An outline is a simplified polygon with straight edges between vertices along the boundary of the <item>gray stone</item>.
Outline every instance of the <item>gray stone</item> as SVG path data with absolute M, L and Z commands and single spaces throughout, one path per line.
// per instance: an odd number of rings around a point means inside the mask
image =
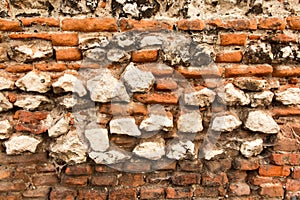
M 70 162 L 81 163 L 85 162 L 86 161 L 86 157 L 87 147 L 80 139 L 76 131 L 77 130 L 70 130 L 67 135 L 63 135 L 57 138 L 54 142 L 50 144 L 50 156 L 60 159 L 68 163 Z
M 94 151 L 89 153 L 89 157 L 94 160 L 97 164 L 114 164 L 122 162 L 127 160 L 131 158 L 131 157 L 127 152 L 120 150 L 110 150 L 106 152 L 96 152 Z
M 236 116 L 232 115 L 226 115 L 222 116 L 218 116 L 213 119 L 212 125 L 211 129 L 215 131 L 227 132 L 232 131 L 240 126 L 242 123 Z
M 1 77 L 0 78 L 0 90 L 10 89 L 14 89 L 14 83 L 15 85 L 14 81 L 10 80 L 9 78 Z
M 122 82 L 121 82 L 115 78 L 113 76 L 109 70 L 108 69 L 104 69 L 99 75 L 87 81 L 87 87 L 90 92 L 91 98 L 93 101 L 105 103 L 105 102 L 118 101 L 122 101 L 129 102 L 130 98 L 126 91 L 125 87 Z
M 174 141 L 170 142 L 167 146 L 167 151 L 166 156 L 171 159 L 179 160 L 184 159 L 193 159 L 195 156 L 195 146 L 193 142 L 189 140 L 180 140 L 178 141 Z
M 247 105 L 250 103 L 250 99 L 248 94 L 246 94 L 241 90 L 237 88 L 236 89 L 232 83 L 229 83 L 225 85 L 224 90 L 224 91 L 219 92 L 218 95 L 220 98 L 221 102 L 225 104 L 230 106 L 237 105 Z
M 261 139 L 255 139 L 257 140 L 243 142 L 241 146 L 240 151 L 242 154 L 244 156 L 248 158 L 254 156 L 255 156 L 261 153 L 263 149 L 263 140 Z
M 2 139 L 6 139 L 10 136 L 8 134 L 12 128 L 8 120 L 7 119 L 5 120 L 1 120 L 0 123 L 0 137 L 1 141 Z
M 16 84 L 16 86 L 22 90 L 26 91 L 30 91 L 42 93 L 45 93 L 50 90 L 51 82 L 51 78 L 49 74 L 44 72 L 36 72 L 32 71 L 28 73 L 23 77 L 17 80 L 15 84 Z
M 119 49 L 112 49 L 107 52 L 107 59 L 112 62 L 120 62 L 124 60 L 130 60 L 130 55 L 123 50 Z
M 271 116 L 266 113 L 263 111 L 253 111 L 249 112 L 247 119 L 244 126 L 252 131 L 256 131 L 264 133 L 273 134 L 278 133 L 280 129 L 278 125 Z
M 16 136 L 12 136 L 8 141 L 4 142 L 4 144 L 6 148 L 6 152 L 8 155 L 19 154 L 20 154 L 27 151 L 34 153 L 35 152 L 37 147 L 41 142 L 41 141 L 33 137 L 23 135 L 19 136 L 15 135 Z
M 22 108 L 26 110 L 33 110 L 37 108 L 43 103 L 49 103 L 51 102 L 47 97 L 39 95 L 19 95 L 17 98 L 16 103 L 15 101 L 14 106 L 16 106 Z
M 251 102 L 251 107 L 263 106 L 270 105 L 272 102 L 274 95 L 274 93 L 270 91 L 262 91 L 264 92 L 249 93 L 250 98 Z
M 162 42 L 160 38 L 154 35 L 153 36 L 149 35 L 151 36 L 147 36 L 143 37 L 140 43 L 141 43 L 140 45 L 141 47 L 152 46 L 162 45 Z
M 139 131 L 137 124 L 136 126 L 135 119 L 132 117 L 128 117 L 124 118 L 116 118 L 111 120 L 109 124 L 110 128 L 110 132 L 112 133 L 119 134 L 125 134 L 131 136 L 140 136 L 141 134 L 140 129 Z
M 86 128 L 85 133 L 85 137 L 88 139 L 90 146 L 91 151 L 103 152 L 107 150 L 109 147 L 109 142 L 108 133 L 107 129 L 97 127 L 97 125 L 93 126 L 95 127 L 90 127 Z
M 68 132 L 70 127 L 69 125 L 70 121 L 70 117 L 66 115 L 66 116 L 63 117 L 58 120 L 52 127 L 48 129 L 48 133 L 49 137 L 57 137 L 67 133 Z
M 6 111 L 13 108 L 13 104 L 11 104 L 7 98 L 1 93 L 0 94 L 0 112 L 5 111 Z
M 164 139 L 160 138 L 160 139 L 153 141 L 146 141 L 141 143 L 134 148 L 133 153 L 135 153 L 137 156 L 145 158 L 152 160 L 158 160 L 162 158 L 165 154 L 165 144 Z
M 154 83 L 155 79 L 151 72 L 142 71 L 133 64 L 135 63 L 130 63 L 126 68 L 122 77 L 124 81 L 126 86 L 128 87 L 131 92 L 145 92 L 149 91 Z
M 255 91 L 261 91 L 265 89 L 267 85 L 267 82 L 268 81 L 255 78 L 243 77 L 239 77 L 234 80 L 233 84 L 239 88 L 244 90 Z
M 184 95 L 184 103 L 188 105 L 198 106 L 203 107 L 208 106 L 214 101 L 216 94 L 215 92 L 207 88 L 206 88 L 201 89 L 201 90 L 185 94 Z
M 202 121 L 202 117 L 199 111 L 197 110 L 193 110 L 195 111 L 188 111 L 185 113 L 181 114 L 177 122 L 177 125 L 178 131 L 182 132 L 191 133 L 195 133 L 199 132 L 203 130 Z
M 104 62 L 106 59 L 106 50 L 98 48 L 95 48 L 91 49 L 86 50 L 88 51 L 83 52 L 83 57 L 88 60 L 90 60 L 96 62 Z
M 117 35 L 113 38 L 115 38 L 117 43 L 119 47 L 123 48 L 127 48 L 133 46 L 135 44 L 135 40 L 131 37 L 128 37 L 128 35 L 123 35 L 122 33 L 121 35 Z
M 289 88 L 283 91 L 279 91 L 275 93 L 275 97 L 277 101 L 279 101 L 283 104 L 285 105 L 300 104 L 300 89 L 298 88 Z

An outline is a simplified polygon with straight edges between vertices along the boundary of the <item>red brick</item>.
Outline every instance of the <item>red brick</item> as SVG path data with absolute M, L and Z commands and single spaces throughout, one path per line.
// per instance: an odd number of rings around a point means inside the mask
M 70 189 L 61 187 L 56 187 L 52 189 L 50 193 L 50 200 L 75 200 L 75 198 L 77 195 L 77 191 L 75 190 Z
M 300 67 L 294 66 L 274 66 L 274 70 L 272 76 L 277 77 L 285 77 L 300 76 Z
M 144 175 L 142 174 L 123 174 L 119 179 L 119 185 L 126 186 L 130 186 L 135 187 L 144 185 L 145 181 L 144 180 Z
M 38 64 L 34 64 L 34 68 L 41 71 L 57 72 L 61 72 L 67 69 L 66 64 L 62 63 L 36 63 Z
M 281 182 L 277 179 L 279 178 L 269 177 L 261 176 L 257 175 L 257 176 L 250 177 L 250 179 L 249 179 L 251 183 L 252 184 L 257 186 L 268 183 L 279 183 Z
M 242 182 L 246 180 L 248 173 L 247 175 L 247 171 L 237 170 L 229 170 L 231 171 L 227 172 L 227 174 L 229 182 Z
M 250 34 L 248 37 L 249 40 L 258 40 L 262 38 L 262 35 L 256 34 Z
M 266 76 L 272 73 L 273 71 L 273 70 L 272 66 L 268 65 L 233 65 L 233 66 L 225 68 L 225 77 L 228 78 L 233 77 L 237 77 L 244 76 L 242 77 L 260 76 Z
M 18 181 L 20 182 L 13 182 L 9 181 L 7 182 L 1 181 L 0 184 L 0 192 L 6 192 L 11 191 L 9 192 L 24 191 L 26 188 L 26 184 L 22 181 L 23 182 Z
M 219 63 L 237 63 L 242 61 L 243 56 L 242 51 L 230 51 L 228 52 L 218 53 L 216 56 L 216 62 Z
M 153 104 L 151 103 L 166 104 L 177 104 L 178 102 L 178 96 L 176 94 L 168 93 L 152 93 L 150 94 L 134 94 L 134 98 L 138 100 L 138 101 L 142 103 L 146 103 Z
M 153 20 L 143 19 L 139 21 L 137 20 L 125 19 L 121 19 L 120 21 L 120 25 L 121 31 L 137 30 L 140 31 L 149 31 L 168 30 L 172 30 L 173 26 L 170 22 L 164 21 Z
M 223 46 L 228 46 L 232 45 L 245 46 L 246 44 L 247 39 L 247 35 L 242 33 L 233 34 L 229 33 L 230 34 L 221 34 L 220 37 L 220 44 Z
M 179 161 L 179 164 L 178 162 L 181 171 L 187 171 L 194 172 L 201 171 L 203 166 L 203 163 L 197 160 L 196 161 L 182 160 L 184 161 Z
M 167 79 L 158 79 L 157 81 L 156 79 L 155 86 L 155 90 L 165 91 L 168 90 L 173 90 L 177 89 L 177 83 L 175 81 Z
M 20 22 L 18 21 L 14 21 L 2 19 L 0 19 L 0 31 L 21 31 L 22 29 L 20 25 Z
M 291 179 L 287 179 L 286 186 L 286 190 L 291 191 L 300 191 L 300 180 Z
M 209 25 L 224 29 L 242 30 L 256 30 L 257 28 L 257 24 L 256 19 L 238 19 L 225 21 L 225 22 L 219 19 L 214 19 L 216 20 L 210 20 L 207 22 Z
M 42 25 L 46 25 L 50 27 L 59 27 L 60 25 L 60 21 L 58 19 L 52 18 L 40 18 L 36 17 L 34 18 L 23 18 L 21 19 L 22 25 L 26 27 L 27 26 L 31 26 L 35 24 Z
M 43 153 L 27 154 L 11 156 L 9 156 L 4 153 L 1 153 L 0 151 L 0 165 L 15 164 L 22 163 L 20 164 L 39 163 L 44 163 L 48 161 L 47 158 L 47 153 Z
M 108 200 L 121 200 L 119 199 L 126 200 L 130 200 L 137 199 L 136 189 L 134 188 L 119 188 L 115 189 L 109 192 L 109 196 Z
M 53 44 L 55 46 L 74 46 L 78 45 L 79 42 L 78 33 L 58 33 L 56 34 L 51 34 L 52 45 Z
M 233 164 L 235 169 L 244 170 L 255 170 L 259 168 L 259 160 L 254 158 L 247 159 L 237 158 L 235 159 Z
M 127 172 L 147 172 L 151 171 L 151 163 L 149 162 L 131 162 L 129 163 L 125 163 L 124 166 L 123 170 Z
M 165 193 L 164 188 L 158 187 L 142 187 L 140 191 L 140 198 L 143 199 L 163 199 L 165 197 Z
M 145 63 L 147 64 L 139 65 L 138 64 L 138 68 L 140 68 L 140 69 L 145 71 L 149 71 L 155 76 L 171 76 L 173 73 L 174 69 L 168 66 L 158 63 Z
M 9 35 L 8 34 L 9 38 L 14 39 L 36 39 L 51 40 L 51 35 L 47 33 L 14 33 Z
M 81 51 L 77 48 L 58 48 L 60 49 L 56 49 L 55 53 L 56 57 L 56 60 L 59 61 L 77 61 L 82 59 Z
M 218 77 L 222 76 L 223 70 L 223 68 L 219 67 L 203 68 L 199 68 L 183 67 L 179 66 L 178 68 L 177 66 L 177 71 L 185 77 L 188 78 L 202 78 L 203 76 L 206 77 Z
M 197 197 L 217 197 L 219 196 L 219 192 L 218 189 L 220 188 L 212 187 L 204 187 L 196 186 L 194 190 L 194 196 Z
M 259 175 L 264 176 L 289 176 L 290 172 L 290 167 L 286 166 L 282 166 L 268 165 L 262 165 L 261 167 L 260 165 L 259 171 Z
M 271 158 L 273 162 L 277 165 L 300 165 L 300 153 L 291 154 L 285 153 L 287 154 L 272 154 Z
M 86 18 L 82 19 L 68 18 L 69 19 L 64 19 L 62 22 L 62 30 L 65 31 L 72 31 L 91 32 L 102 32 L 106 31 L 110 32 L 114 32 L 118 30 L 116 20 L 112 18 Z
M 78 200 L 105 200 L 107 199 L 107 195 L 105 191 L 101 191 L 94 189 L 84 189 L 80 188 L 78 191 Z
M 191 198 L 193 194 L 193 193 L 192 189 L 188 187 L 180 188 L 167 187 L 166 190 L 166 198 L 175 199 Z
M 138 141 L 136 140 L 138 139 L 130 136 L 122 135 L 112 135 L 110 138 L 110 142 L 118 146 L 120 146 L 124 148 L 134 148 L 136 145 Z
M 200 184 L 200 174 L 196 173 L 189 173 L 177 172 L 179 173 L 174 173 L 171 178 L 173 184 L 175 185 L 179 185 L 181 186 L 195 184 Z
M 117 170 L 106 165 L 96 165 L 95 167 L 95 171 L 98 172 L 111 172 L 109 173 L 113 172 L 117 172 Z
M 238 182 L 234 183 L 231 183 L 229 187 L 231 193 L 238 196 L 249 195 L 250 195 L 251 191 L 249 185 L 243 182 Z
M 293 30 L 300 30 L 300 16 L 288 16 L 286 20 L 289 28 Z
M 141 50 L 133 52 L 132 51 L 131 57 L 132 55 L 132 61 L 135 62 L 139 63 L 150 62 L 155 62 L 157 60 L 158 56 L 158 50 Z
M 63 175 L 61 179 L 61 183 L 67 186 L 86 186 L 88 181 L 88 177 L 86 176 L 77 176 L 75 177 Z
M 296 166 L 295 168 L 294 166 L 293 173 L 293 178 L 296 179 L 300 179 L 300 166 Z
M 91 184 L 97 186 L 115 186 L 117 183 L 117 177 L 115 175 L 103 174 L 104 175 L 97 176 L 93 176 L 91 180 Z
M 6 71 L 12 73 L 22 73 L 30 71 L 33 69 L 32 65 L 24 64 L 21 64 L 17 65 L 10 65 L 5 68 Z
M 45 164 L 40 164 L 36 166 L 36 172 L 55 172 L 56 170 L 56 168 L 54 164 L 50 163 L 43 163 Z
M 293 36 L 294 35 L 280 34 L 276 34 L 275 36 L 271 38 L 272 41 L 280 43 L 289 43 L 291 42 L 296 43 L 297 41 L 297 37 Z
M 204 21 L 196 19 L 197 20 L 190 20 L 184 19 L 182 20 L 181 20 L 177 22 L 177 26 L 179 30 L 190 31 L 199 31 L 203 30 L 205 25 Z
M 278 30 L 284 30 L 286 25 L 286 23 L 284 19 L 280 18 L 273 17 L 273 18 L 271 17 L 269 18 L 261 18 L 259 21 L 258 28 L 261 29 Z
M 47 198 L 49 194 L 50 190 L 50 187 L 36 187 L 35 189 L 27 190 L 24 192 L 23 193 L 23 197 L 30 198 Z
M 205 186 L 213 187 L 220 186 L 224 185 L 228 183 L 228 179 L 226 173 L 222 172 L 216 173 L 218 174 L 212 173 L 206 172 L 206 173 L 202 175 L 202 185 Z
M 36 186 L 52 186 L 57 184 L 58 182 L 58 178 L 56 174 L 41 174 L 34 176 L 32 179 L 33 184 Z
M 300 115 L 300 108 L 298 107 L 284 107 L 280 108 L 278 107 L 274 107 L 272 110 L 273 115 L 276 116 L 287 116 Z
M 87 164 L 82 164 L 80 165 L 68 166 L 65 171 L 66 174 L 69 175 L 88 175 L 93 173 L 91 165 Z
M 284 190 L 282 184 L 276 183 L 278 184 L 266 183 L 261 185 L 260 195 L 264 196 L 273 197 L 283 197 L 284 195 Z

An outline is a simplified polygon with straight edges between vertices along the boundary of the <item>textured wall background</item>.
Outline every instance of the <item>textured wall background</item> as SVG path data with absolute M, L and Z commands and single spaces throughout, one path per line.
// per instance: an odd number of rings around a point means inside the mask
M 207 199 L 300 199 L 300 116 L 299 59 L 300 5 L 298 1 L 216 0 L 182 1 L 164 0 L 99 0 L 42 0 L 38 1 L 0 0 L 0 195 L 0 199 Z

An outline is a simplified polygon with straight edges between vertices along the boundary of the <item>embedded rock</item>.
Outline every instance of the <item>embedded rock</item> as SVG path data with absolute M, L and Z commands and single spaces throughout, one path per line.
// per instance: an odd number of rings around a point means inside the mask
M 14 89 L 14 83 L 15 85 L 14 81 L 13 81 L 9 79 L 4 77 L 0 77 L 0 90 L 10 89 Z
M 247 141 L 243 143 L 242 144 L 240 150 L 240 151 L 242 154 L 244 156 L 248 158 L 254 156 L 255 156 L 261 153 L 263 149 L 263 140 L 261 139 L 257 139 L 252 141 Z
M 296 104 L 300 104 L 300 88 L 289 88 L 283 91 L 277 92 L 276 91 L 275 96 L 276 100 L 281 102 L 282 104 L 287 105 Z
M 13 106 L 5 96 L 1 93 L 0 94 L 0 112 L 5 111 L 6 111 L 13 108 Z
M 146 36 L 141 39 L 140 44 L 141 47 L 152 46 L 158 46 L 162 45 L 162 41 L 161 38 L 154 35 L 148 35 L 150 36 Z
M 140 136 L 141 134 L 140 129 L 139 131 L 138 127 L 135 122 L 135 119 L 130 117 L 126 117 L 128 118 L 116 118 L 111 120 L 109 124 L 110 128 L 110 132 L 112 133 L 119 134 L 125 134 L 131 136 Z
M 72 97 L 67 97 L 63 98 L 61 102 L 58 104 L 65 106 L 67 108 L 71 108 L 77 104 L 77 99 Z
M 127 153 L 125 151 L 119 150 L 110 150 L 106 152 L 96 152 L 94 151 L 89 153 L 89 157 L 94 160 L 97 164 L 114 164 L 122 162 L 131 158 L 131 156 Z
M 123 77 L 125 84 L 129 89 L 132 92 L 145 92 L 149 91 L 154 83 L 155 79 L 151 72 L 149 72 L 143 71 L 138 68 L 132 63 L 130 63 L 126 68 L 125 73 L 124 71 Z
M 237 88 L 236 89 L 232 83 L 228 83 L 224 88 L 224 91 L 218 93 L 218 95 L 220 98 L 221 102 L 230 106 L 235 105 L 247 105 L 250 103 L 250 99 L 248 94 L 246 94 L 241 90 Z
M 186 94 L 184 94 L 184 103 L 188 105 L 197 106 L 203 107 L 208 106 L 214 101 L 216 93 L 213 91 L 207 88 L 206 88 L 201 89 L 201 90 Z
M 52 84 L 53 89 L 54 93 L 67 92 L 73 92 L 77 93 L 80 97 L 85 96 L 87 92 L 81 80 L 79 80 L 76 76 L 69 74 L 64 74 L 63 76 L 59 78 L 56 82 Z
M 109 142 L 108 133 L 107 129 L 101 128 L 99 128 L 96 126 L 88 128 L 85 131 L 85 136 L 88 140 L 90 144 L 90 147 L 91 151 L 103 152 L 107 150 L 109 147 Z
M 203 130 L 202 121 L 202 117 L 199 111 L 197 110 L 198 111 L 194 110 L 196 111 L 192 111 L 185 113 L 181 114 L 177 122 L 177 125 L 178 131 L 182 132 L 191 133 L 195 133 L 199 132 Z
M 8 60 L 7 52 L 8 46 L 3 44 L 0 44 L 0 62 L 3 62 Z
M 147 141 L 143 142 L 135 147 L 133 151 L 137 156 L 145 158 L 152 160 L 158 160 L 164 156 L 165 154 L 165 143 L 163 139 L 159 139 L 161 140 L 153 141 Z
M 262 91 L 264 92 L 250 93 L 249 92 L 251 103 L 251 107 L 263 106 L 270 105 L 273 99 L 274 95 L 274 93 L 270 91 Z
M 50 101 L 47 97 L 39 95 L 20 95 L 22 96 L 18 96 L 16 102 L 13 104 L 16 106 L 22 108 L 26 110 L 33 110 L 37 108 L 43 103 L 49 103 Z
M 4 144 L 6 148 L 6 152 L 8 155 L 19 154 L 28 151 L 33 153 L 35 152 L 38 145 L 39 143 L 40 145 L 41 141 L 33 137 L 22 135 L 20 136 L 13 136 L 7 141 Z
M 278 133 L 280 129 L 280 128 L 277 123 L 276 123 L 272 117 L 263 111 L 251 111 L 248 115 L 248 117 L 245 123 L 245 127 L 251 130 L 252 131 L 256 131 L 264 133 L 273 134 Z
M 227 115 L 223 116 L 219 116 L 215 117 L 212 123 L 212 130 L 216 131 L 227 132 L 232 131 L 240 126 L 242 123 L 236 116 L 232 115 Z
M 26 91 L 30 91 L 42 93 L 46 93 L 49 89 L 50 90 L 51 83 L 51 79 L 50 75 L 44 72 L 35 72 L 34 71 L 27 73 L 25 76 L 17 80 L 15 84 L 16 84 L 16 86 L 22 90 Z
M 107 54 L 107 59 L 112 62 L 120 62 L 122 58 L 123 61 L 124 60 L 128 60 L 130 59 L 130 55 L 124 51 L 119 49 L 112 49 L 108 51 Z
M 70 127 L 69 125 L 70 121 L 70 117 L 66 116 L 65 116 L 61 118 L 52 126 L 52 127 L 48 129 L 48 133 L 49 137 L 57 137 L 62 135 L 68 132 Z
M 8 134 L 12 127 L 11 126 L 8 120 L 3 120 L 1 121 L 0 122 L 0 139 L 5 139 L 9 137 Z
M 216 156 L 221 154 L 225 152 L 224 151 L 223 149 L 218 149 L 220 150 L 213 150 L 205 151 L 204 154 L 205 154 L 204 157 L 206 160 L 210 160 Z
M 256 91 L 260 91 L 264 89 L 265 89 L 266 85 L 267 85 L 267 81 L 265 80 L 257 79 L 246 77 L 238 77 L 240 78 L 236 78 L 233 83 L 235 86 L 243 90 Z
M 181 140 L 177 141 L 173 141 L 171 142 L 167 145 L 167 151 L 166 156 L 171 159 L 175 159 L 177 160 L 194 158 L 195 156 L 195 149 L 194 151 L 195 146 L 193 142 L 189 140 Z

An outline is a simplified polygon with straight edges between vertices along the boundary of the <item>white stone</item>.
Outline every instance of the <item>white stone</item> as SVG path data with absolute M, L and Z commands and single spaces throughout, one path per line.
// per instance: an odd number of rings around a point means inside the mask
M 276 100 L 282 102 L 282 104 L 287 105 L 296 104 L 300 104 L 300 88 L 289 88 L 285 90 L 280 92 L 276 92 L 275 95 Z
M 139 11 L 137 7 L 137 5 L 134 1 L 134 3 L 126 3 L 123 7 L 123 11 L 126 13 L 131 15 L 135 17 L 139 17 Z
M 15 85 L 14 81 L 13 81 L 9 79 L 4 77 L 0 77 L 0 90 L 10 89 L 14 89 L 14 83 Z
M 61 118 L 52 126 L 52 127 L 48 129 L 48 133 L 49 137 L 57 137 L 62 135 L 68 132 L 70 127 L 69 125 L 70 121 L 70 117 L 66 116 Z
M 120 62 L 120 58 L 121 59 L 123 58 L 128 60 L 130 59 L 130 55 L 125 52 L 125 51 L 118 49 L 112 49 L 108 51 L 107 54 L 107 59 L 113 62 Z
M 131 117 L 128 117 L 124 118 L 116 118 L 111 120 L 109 124 L 110 128 L 110 132 L 112 133 L 119 134 L 125 134 L 131 136 L 140 136 L 141 134 L 140 129 L 139 131 L 138 127 L 135 122 L 135 119 Z
M 250 99 L 248 94 L 246 94 L 241 90 L 237 88 L 236 89 L 232 83 L 229 83 L 225 85 L 224 90 L 224 91 L 218 93 L 218 97 L 219 96 L 221 101 L 226 104 L 230 106 L 235 105 L 247 105 L 250 103 Z
M 61 103 L 60 101 L 60 105 L 62 105 L 66 107 L 67 108 L 71 108 L 77 104 L 77 99 L 76 99 L 72 97 L 67 97 L 63 99 Z
M 158 160 L 164 156 L 165 154 L 165 143 L 163 139 L 159 139 L 161 140 L 151 141 L 149 141 L 143 142 L 135 147 L 133 151 L 137 156 L 146 158 L 152 160 Z
M 96 128 L 89 128 L 86 130 L 85 131 L 85 136 L 88 140 L 90 144 L 90 147 L 92 151 L 102 152 L 106 151 L 109 147 L 109 142 L 108 133 L 107 129 L 95 127 Z
M 244 156 L 248 158 L 254 156 L 255 156 L 261 153 L 263 149 L 263 140 L 261 139 L 255 139 L 257 140 L 243 142 L 241 146 L 240 151 L 242 154 Z
M 94 152 L 94 151 L 89 153 L 89 157 L 94 160 L 97 164 L 114 164 L 122 162 L 131 158 L 131 156 L 127 153 L 123 151 L 119 150 L 110 150 L 106 152 Z
M 162 41 L 156 36 L 146 36 L 141 40 L 141 45 L 139 46 L 143 47 L 148 46 L 158 45 L 162 45 Z
M 264 92 L 250 93 L 249 93 L 251 101 L 251 107 L 263 106 L 270 105 L 273 99 L 274 95 L 274 93 L 270 91 L 262 91 Z
M 81 163 L 85 162 L 86 161 L 86 157 L 87 147 L 80 139 L 76 131 L 77 130 L 70 130 L 67 135 L 63 135 L 58 138 L 54 142 L 50 144 L 50 156 L 55 157 L 53 158 L 58 158 L 68 163 L 70 162 Z
M 6 148 L 6 153 L 9 155 L 15 154 L 19 154 L 28 151 L 33 153 L 35 152 L 38 145 L 39 143 L 40 145 L 41 141 L 33 137 L 22 135 L 20 136 L 12 136 L 9 140 L 4 143 Z
M 54 93 L 60 93 L 61 91 L 66 92 L 75 92 L 81 97 L 85 95 L 86 95 L 87 92 L 81 80 L 80 80 L 75 76 L 71 74 L 65 74 L 61 77 L 55 82 L 52 85 Z
M 20 95 L 19 97 L 18 95 L 16 102 L 15 101 L 14 106 L 16 106 L 22 108 L 26 110 L 33 110 L 39 107 L 41 104 L 46 102 L 49 103 L 50 101 L 47 97 L 39 95 Z
M 90 92 L 91 98 L 93 101 L 106 103 L 104 102 L 118 101 L 122 101 L 129 102 L 130 98 L 126 91 L 126 89 L 122 82 L 121 82 L 115 78 L 113 76 L 109 70 L 108 69 L 104 69 L 99 75 L 87 81 L 87 87 Z
M 123 79 L 125 83 L 125 84 L 129 89 L 132 92 L 145 92 L 149 91 L 154 83 L 155 79 L 155 78 L 151 72 L 143 71 L 134 65 L 134 63 L 130 63 L 126 68 L 123 75 Z
M 201 89 L 201 90 L 190 93 L 184 94 L 184 100 L 185 104 L 189 105 L 205 107 L 206 106 L 208 106 L 214 101 L 216 94 L 215 92 L 207 88 L 206 88 Z
M 210 160 L 216 156 L 221 154 L 225 151 L 221 149 L 217 150 L 213 150 L 207 151 L 206 150 L 204 158 L 207 160 Z
M 236 116 L 232 115 L 226 115 L 222 116 L 218 116 L 213 119 L 212 125 L 211 129 L 215 131 L 227 132 L 232 131 L 240 126 L 242 123 Z
M 9 137 L 7 134 L 8 134 L 12 127 L 11 126 L 8 120 L 4 120 L 0 121 L 0 139 L 5 139 Z
M 192 157 L 194 158 L 195 156 L 195 146 L 193 142 L 189 140 L 185 140 L 183 141 L 182 140 L 178 141 L 172 142 L 167 145 L 167 151 L 166 156 L 171 159 L 181 160 L 182 159 L 186 159 Z
M 193 110 L 195 111 L 188 111 L 185 113 L 181 114 L 177 122 L 177 125 L 178 131 L 183 132 L 195 133 L 199 132 L 203 130 L 202 122 L 202 118 L 200 112 L 197 110 Z
M 51 82 L 51 78 L 49 74 L 44 72 L 36 72 L 32 71 L 28 73 L 23 77 L 17 80 L 15 84 L 16 84 L 16 86 L 22 90 L 26 91 L 30 91 L 42 93 L 46 93 L 49 89 L 50 91 Z
M 244 77 L 239 77 L 235 79 L 233 83 L 234 83 L 234 85 L 241 89 L 252 91 L 260 91 L 266 88 L 267 84 L 267 81 L 265 80 L 258 79 L 254 78 Z
M 5 111 L 6 111 L 13 108 L 13 104 L 11 104 L 7 98 L 1 93 L 0 94 L 0 112 Z
M 280 129 L 280 128 L 277 123 L 276 123 L 272 117 L 263 111 L 251 111 L 250 113 L 249 111 L 248 117 L 245 123 L 245 127 L 251 130 L 252 131 L 256 131 L 264 133 L 273 134 L 278 133 Z

